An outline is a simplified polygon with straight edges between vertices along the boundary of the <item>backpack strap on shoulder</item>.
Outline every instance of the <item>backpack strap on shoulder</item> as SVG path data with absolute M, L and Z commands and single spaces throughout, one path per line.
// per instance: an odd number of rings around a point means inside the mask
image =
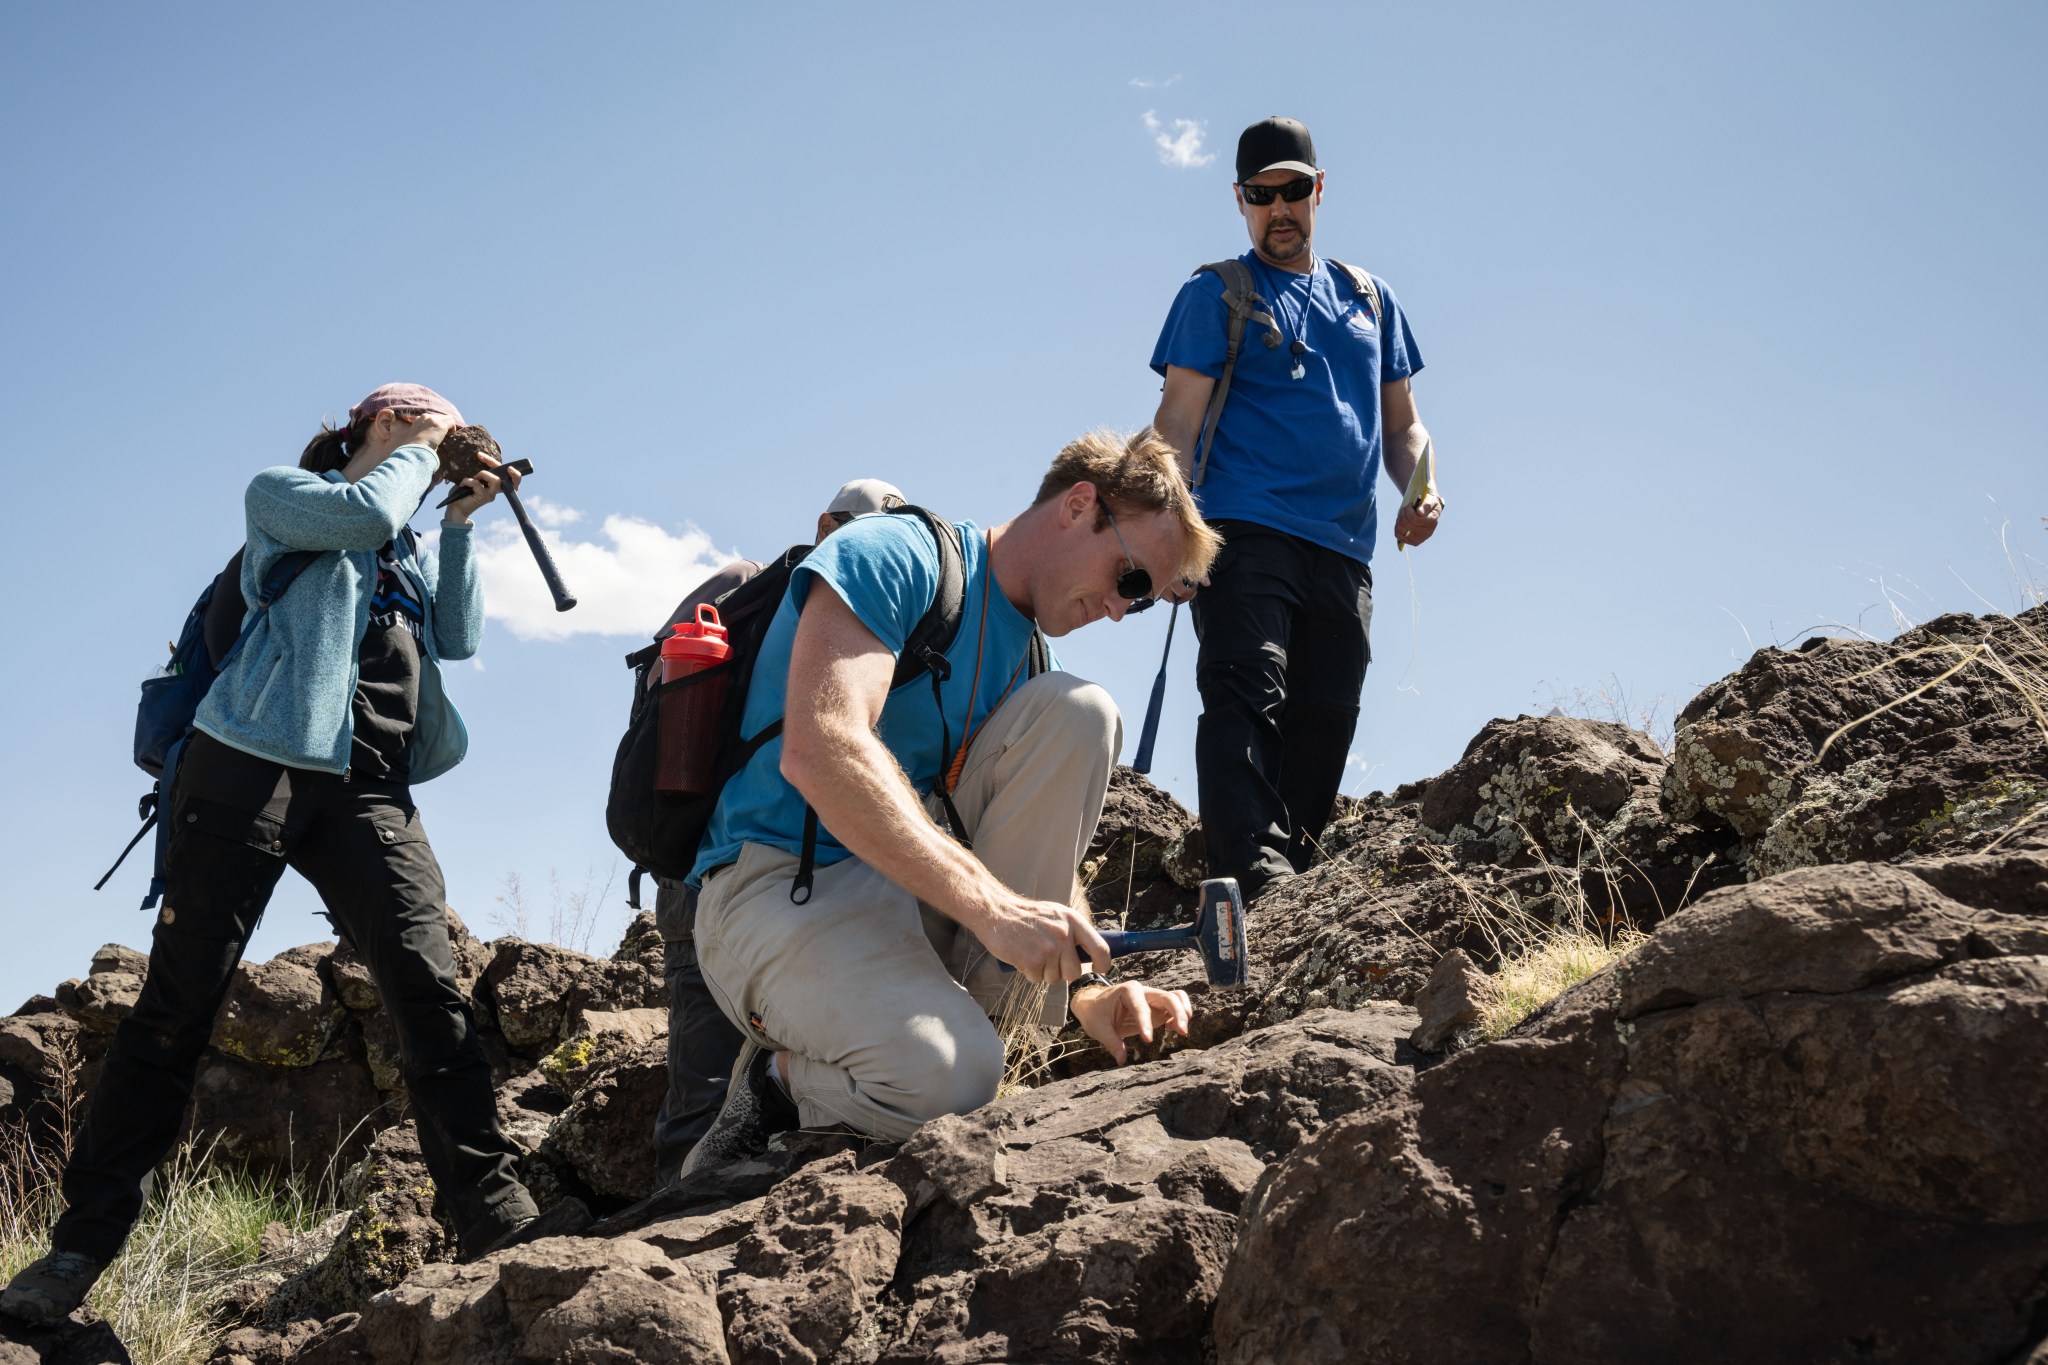
M 1228 311 L 1227 342 L 1225 365 L 1213 388 L 1205 410 L 1192 483 L 1196 488 L 1203 484 L 1216 428 L 1227 396 L 1247 321 L 1259 322 L 1266 328 L 1263 339 L 1268 348 L 1278 347 L 1284 339 L 1262 296 L 1257 293 L 1251 272 L 1241 259 L 1232 258 L 1202 265 L 1194 273 L 1215 273 L 1225 285 L 1222 299 Z
M 1041 630 L 1034 629 L 1027 647 L 1027 677 L 1035 677 L 1051 669 L 1051 657 L 1049 645 Z
M 890 515 L 913 516 L 922 522 L 936 543 L 939 563 L 939 580 L 932 605 L 913 628 L 904 645 L 891 681 L 891 690 L 929 671 L 938 683 L 950 678 L 950 665 L 944 656 L 954 643 L 964 611 L 965 579 L 964 549 L 957 529 L 951 522 L 919 506 L 907 505 L 887 510 Z
M 1326 258 L 1329 265 L 1349 278 L 1355 293 L 1366 301 L 1372 315 L 1376 330 L 1384 331 L 1383 310 L 1379 290 L 1371 275 L 1363 268 Z

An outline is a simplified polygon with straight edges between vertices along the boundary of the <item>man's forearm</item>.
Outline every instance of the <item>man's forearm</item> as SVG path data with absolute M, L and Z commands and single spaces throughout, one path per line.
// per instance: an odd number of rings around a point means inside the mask
M 1003 895 L 1005 889 L 971 853 L 935 826 L 894 757 L 870 728 L 852 722 L 836 725 L 821 716 L 819 733 L 793 755 L 786 750 L 783 771 L 838 842 L 889 880 L 947 916 L 974 928 L 979 910 Z
M 1192 485 L 1194 475 L 1194 462 L 1200 434 L 1200 419 L 1191 420 L 1162 404 L 1154 419 L 1154 428 L 1178 453 L 1182 477 Z
M 1416 467 L 1429 443 L 1429 434 L 1421 421 L 1415 421 L 1399 431 L 1389 432 L 1385 445 L 1384 462 L 1389 480 L 1405 494 Z

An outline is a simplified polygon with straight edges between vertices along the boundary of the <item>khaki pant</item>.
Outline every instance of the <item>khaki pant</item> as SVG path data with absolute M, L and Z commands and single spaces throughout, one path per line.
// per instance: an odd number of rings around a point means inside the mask
M 695 940 L 707 984 L 726 1016 L 757 1042 L 790 1055 L 791 1090 L 806 1128 L 843 1123 L 862 1132 L 900 1141 L 931 1117 L 977 1109 L 995 1097 L 1004 1069 L 1003 1046 L 989 1020 L 1016 974 L 1002 971 L 970 931 L 930 909 L 855 857 L 816 870 L 812 898 L 800 907 L 788 899 L 799 858 L 768 845 L 747 844 L 738 860 L 705 880 L 698 907 Z M 993 714 L 976 738 L 954 798 L 979 860 L 1007 887 L 1031 898 L 1065 903 L 1100 814 L 1111 764 L 1121 747 L 1121 718 L 1106 690 L 1065 673 L 1048 672 L 1026 682 Z M 1054 1025 L 1065 1015 L 1066 991 L 1057 986 L 1048 992 L 1044 1021 Z

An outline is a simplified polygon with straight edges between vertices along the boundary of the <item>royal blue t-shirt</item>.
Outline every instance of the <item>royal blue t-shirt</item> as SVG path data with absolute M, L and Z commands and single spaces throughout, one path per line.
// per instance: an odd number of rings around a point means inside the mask
M 899 657 L 909 635 L 936 599 L 939 573 L 938 550 L 928 529 L 913 515 L 871 515 L 858 518 L 827 538 L 794 571 L 788 593 L 763 640 L 745 708 L 742 731 L 751 736 L 784 715 L 791 649 L 804 601 L 822 583 L 841 597 L 865 626 Z M 952 673 L 941 689 L 950 741 L 956 749 L 971 725 L 977 727 L 1028 674 L 1028 650 L 1034 627 L 990 580 L 986 534 L 971 522 L 960 522 L 965 578 L 962 620 L 947 657 Z M 736 860 L 744 843 L 759 843 L 801 853 L 805 802 L 779 772 L 781 736 L 764 745 L 724 789 L 688 882 L 696 886 L 708 871 Z M 928 674 L 922 673 L 889 695 L 877 731 L 919 793 L 928 795 L 953 757 L 945 749 Z M 852 856 L 821 823 L 815 857 L 821 867 Z
M 1267 347 L 1263 325 L 1248 320 L 1202 487 L 1195 494 L 1206 519 L 1246 519 L 1369 562 L 1376 534 L 1375 491 L 1383 456 L 1379 385 L 1402 379 L 1424 368 L 1407 320 L 1390 287 L 1376 276 L 1384 322 L 1375 327 L 1368 302 L 1320 257 L 1309 275 L 1274 269 L 1248 251 L 1243 257 L 1283 336 L 1279 346 Z M 1220 276 L 1203 270 L 1182 286 L 1159 337 L 1150 366 L 1163 376 L 1171 364 L 1220 378 L 1227 352 L 1228 315 Z M 1303 378 L 1290 378 L 1295 340 L 1304 341 Z

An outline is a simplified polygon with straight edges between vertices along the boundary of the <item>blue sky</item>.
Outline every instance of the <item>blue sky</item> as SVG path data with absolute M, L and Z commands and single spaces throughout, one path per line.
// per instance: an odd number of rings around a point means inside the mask
M 579 609 L 555 618 L 498 508 L 487 579 L 494 619 L 480 660 L 450 677 L 474 737 L 469 762 L 418 792 L 457 909 L 481 932 L 501 929 L 505 878 L 520 878 L 536 933 L 551 917 L 549 882 L 596 897 L 615 864 L 600 810 L 628 692 L 621 657 L 711 563 L 801 539 L 844 478 L 885 476 L 933 508 L 990 523 L 1022 507 L 1056 447 L 1086 427 L 1143 425 L 1158 399 L 1146 361 L 1170 297 L 1192 266 L 1245 247 L 1227 190 L 1236 131 L 1274 111 L 1306 120 L 1330 174 L 1316 245 L 1392 281 L 1429 363 L 1415 385 L 1451 508 L 1430 546 L 1377 556 L 1376 654 L 1346 790 L 1385 788 L 1447 768 L 1486 718 L 1552 707 L 1669 712 L 1763 644 L 2026 604 L 2048 558 L 2043 402 L 2048 11 L 2031 4 L 1352 5 L 1108 6 L 13 5 L 0 12 L 0 397 L 13 529 L 3 551 L 17 606 L 6 695 L 2 1009 L 83 970 L 98 943 L 148 944 L 139 867 L 88 889 L 133 829 L 132 701 L 198 589 L 241 539 L 240 489 L 378 382 L 428 382 L 538 466 L 528 499 L 551 520 Z M 1112 687 L 1134 737 L 1167 626 L 1160 612 L 1065 641 L 1067 665 Z M 1156 776 L 1192 804 L 1192 635 L 1182 621 Z M 324 937 L 311 890 L 288 876 L 251 953 Z M 616 941 L 623 867 L 593 942 Z

